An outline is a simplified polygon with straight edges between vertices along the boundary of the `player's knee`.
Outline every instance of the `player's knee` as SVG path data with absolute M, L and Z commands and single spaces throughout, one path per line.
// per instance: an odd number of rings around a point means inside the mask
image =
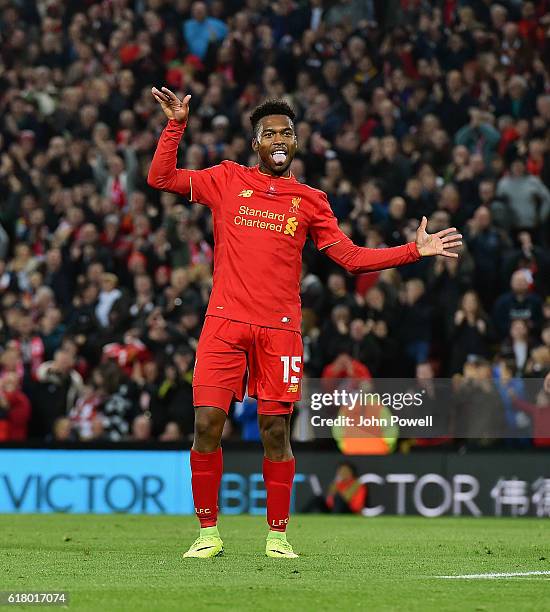
M 261 423 L 260 428 L 261 434 L 265 449 L 271 454 L 280 454 L 282 459 L 287 454 L 289 443 L 286 423 L 283 419 L 277 418 L 279 419 L 271 419 Z
M 194 449 L 200 452 L 212 452 L 219 446 L 225 420 L 225 413 L 216 409 L 199 409 L 195 410 L 195 424 Z

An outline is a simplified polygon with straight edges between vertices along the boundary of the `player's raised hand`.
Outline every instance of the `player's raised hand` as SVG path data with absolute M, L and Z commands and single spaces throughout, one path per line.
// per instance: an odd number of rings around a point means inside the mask
M 170 90 L 164 86 L 160 90 L 154 87 L 153 87 L 151 91 L 154 98 L 161 106 L 168 119 L 182 123 L 186 123 L 189 113 L 189 102 L 191 98 L 191 95 L 187 95 L 181 100 Z
M 427 219 L 424 215 L 416 232 L 416 245 L 421 256 L 429 256 L 440 255 L 452 258 L 458 258 L 459 254 L 448 250 L 453 248 L 460 247 L 462 243 L 461 239 L 462 235 L 458 233 L 455 227 L 445 229 L 433 234 L 426 233 Z

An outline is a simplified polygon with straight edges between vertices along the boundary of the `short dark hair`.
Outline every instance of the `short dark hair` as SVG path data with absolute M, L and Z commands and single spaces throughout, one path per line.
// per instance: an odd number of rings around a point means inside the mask
M 289 104 L 283 100 L 272 99 L 268 99 L 260 105 L 256 107 L 250 116 L 253 132 L 256 134 L 257 127 L 260 120 L 267 116 L 274 115 L 284 115 L 289 117 L 294 123 L 296 116 L 296 114 Z
M 351 471 L 354 478 L 357 478 L 358 474 L 358 470 L 356 466 L 352 463 L 348 461 L 345 460 L 340 462 L 339 463 L 337 467 L 347 467 Z

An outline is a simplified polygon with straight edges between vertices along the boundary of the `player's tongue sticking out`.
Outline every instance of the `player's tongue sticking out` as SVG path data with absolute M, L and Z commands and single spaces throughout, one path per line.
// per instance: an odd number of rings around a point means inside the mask
M 277 150 L 272 153 L 272 158 L 277 165 L 279 165 L 283 164 L 286 160 L 287 156 L 285 151 L 281 150 Z

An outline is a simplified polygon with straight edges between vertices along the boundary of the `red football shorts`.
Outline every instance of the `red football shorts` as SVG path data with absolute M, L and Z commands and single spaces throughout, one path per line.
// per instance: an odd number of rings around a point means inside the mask
M 193 380 L 194 406 L 215 406 L 227 412 L 233 399 L 242 401 L 248 384 L 248 395 L 258 399 L 258 414 L 288 414 L 292 412 L 293 402 L 300 399 L 301 388 L 303 348 L 301 334 L 295 331 L 264 327 L 208 315 L 202 330 L 197 349 Z

